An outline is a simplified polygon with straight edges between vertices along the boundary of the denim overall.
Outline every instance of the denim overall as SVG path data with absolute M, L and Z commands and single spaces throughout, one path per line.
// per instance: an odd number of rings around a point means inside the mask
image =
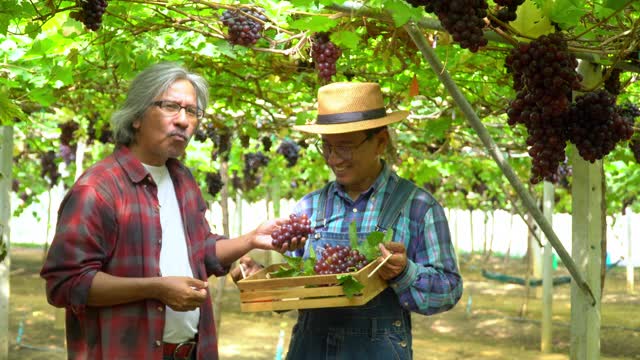
M 322 308 L 318 309 L 300 309 L 298 315 L 298 320 L 292 331 L 292 336 L 286 360 L 399 360 L 412 359 L 411 313 L 400 306 L 398 297 L 392 289 L 389 287 L 365 305 L 354 307 Z M 322 248 L 325 244 L 350 246 L 349 234 L 327 232 L 325 226 L 316 226 L 316 235 L 311 239 L 317 258 L 321 257 Z M 391 204 L 393 222 L 399 216 L 399 210 L 410 196 L 401 192 L 391 192 L 394 198 L 399 199 L 396 205 Z M 366 238 L 367 233 L 358 233 L 358 239 Z M 385 212 L 389 214 L 387 206 L 383 205 L 382 218 Z M 414 185 L 406 192 L 415 191 Z M 308 257 L 308 249 L 303 256 Z M 324 210 L 322 204 L 319 210 Z

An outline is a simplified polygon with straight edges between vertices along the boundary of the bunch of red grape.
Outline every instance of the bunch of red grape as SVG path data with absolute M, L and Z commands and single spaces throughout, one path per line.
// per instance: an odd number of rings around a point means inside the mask
M 80 15 L 80 20 L 89 30 L 96 31 L 101 27 L 103 15 L 108 5 L 107 0 L 85 0 L 81 2 L 82 11 Z
M 51 188 L 56 185 L 60 176 L 58 169 L 57 163 L 55 162 L 56 154 L 53 150 L 49 150 L 48 152 L 41 154 L 40 159 L 41 173 L 41 177 L 49 179 L 49 187 Z
M 580 88 L 581 77 L 575 70 L 577 63 L 575 56 L 568 51 L 566 41 L 561 34 L 556 33 L 542 36 L 527 45 L 523 43 L 511 50 L 505 61 L 506 70 L 512 73 L 516 98 L 510 104 L 507 111 L 509 125 L 524 124 L 529 134 L 526 143 L 530 146 L 529 154 L 532 158 L 532 173 L 530 181 L 533 185 L 543 180 L 556 182 L 558 164 L 565 159 L 565 149 L 567 138 L 567 117 L 571 102 L 571 92 Z
M 621 92 L 621 85 L 620 78 L 621 70 L 617 69 L 612 69 L 609 75 L 605 80 L 604 85 L 605 90 L 614 95 L 619 95 Z
M 62 124 L 57 125 L 61 129 L 60 142 L 60 154 L 64 161 L 66 165 L 68 165 L 75 160 L 76 151 L 77 147 L 77 142 L 74 141 L 74 132 L 79 129 L 79 124 L 74 121 L 69 121 Z
M 311 55 L 320 78 L 326 82 L 330 82 L 332 76 L 336 74 L 336 63 L 342 52 L 340 48 L 330 41 L 328 33 L 318 33 L 314 35 Z
M 580 155 L 584 160 L 592 162 L 602 158 L 612 151 L 618 142 L 630 139 L 633 134 L 633 123 L 629 121 L 620 115 L 615 105 L 616 98 L 603 89 L 598 91 L 587 93 L 576 98 L 575 104 L 571 106 L 568 134 L 569 140 L 576 145 Z
M 500 20 L 504 22 L 508 22 L 513 21 L 517 18 L 516 14 L 518 6 L 525 2 L 522 0 L 494 0 L 496 4 L 502 6 L 498 11 L 496 17 Z
M 239 10 L 227 10 L 222 14 L 221 21 L 228 29 L 229 42 L 235 45 L 248 46 L 253 45 L 262 37 L 263 23 L 267 21 L 267 17 L 262 14 L 260 10 L 245 9 Z
M 331 274 L 337 274 L 360 270 L 368 264 L 366 257 L 357 250 L 353 249 L 349 246 L 338 245 L 332 246 L 326 243 L 322 249 L 322 254 L 314 266 L 314 270 L 316 274 L 324 275 Z
M 221 176 L 218 172 L 210 172 L 206 174 L 207 191 L 210 195 L 214 197 L 217 195 L 224 185 L 222 181 Z
M 299 157 L 300 146 L 295 142 L 291 140 L 283 140 L 279 146 L 276 151 L 277 153 L 282 155 L 286 158 L 287 162 L 287 167 L 292 167 L 296 164 Z
M 261 167 L 266 166 L 269 162 L 269 158 L 261 152 L 257 152 L 255 153 L 248 153 L 244 155 L 244 161 L 243 176 L 244 182 L 242 188 L 246 191 L 252 190 L 260 184 L 261 180 L 261 176 L 258 175 L 258 172 Z
M 260 141 L 261 141 L 263 148 L 263 149 L 265 152 L 269 152 L 273 144 L 271 138 L 268 136 L 263 136 Z
M 289 245 L 292 241 L 297 240 L 299 241 L 303 238 L 307 238 L 314 231 L 311 227 L 311 223 L 306 214 L 302 214 L 299 216 L 295 214 L 290 214 L 289 219 L 280 227 L 271 234 L 272 240 L 272 245 L 277 248 L 281 248 L 285 244 Z
M 480 47 L 487 45 L 488 41 L 484 38 L 483 31 L 485 24 L 484 19 L 487 15 L 488 4 L 486 0 L 407 0 L 408 3 L 415 7 L 424 6 L 426 12 L 436 14 L 442 25 L 451 35 L 454 41 L 459 44 L 462 48 L 466 48 L 473 52 L 477 52 Z
M 99 131 L 100 131 L 100 136 L 97 135 L 97 121 L 100 116 L 96 113 L 88 117 L 89 121 L 89 125 L 87 131 L 88 140 L 87 141 L 88 144 L 92 144 L 96 139 L 102 143 L 105 144 L 112 142 L 112 132 L 108 123 L 108 122 L 104 123 Z

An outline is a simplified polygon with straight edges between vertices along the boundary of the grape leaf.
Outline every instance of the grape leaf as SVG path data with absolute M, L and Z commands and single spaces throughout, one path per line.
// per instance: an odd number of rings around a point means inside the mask
M 357 294 L 361 293 L 361 292 L 364 287 L 360 282 L 351 275 L 347 274 L 342 274 L 337 276 L 338 283 L 343 286 L 343 290 L 347 298 L 350 298 Z
M 358 246 L 359 240 L 357 234 L 357 226 L 355 222 L 351 222 L 349 226 L 349 235 L 350 245 L 352 249 L 356 249 Z
M 269 273 L 271 277 L 279 278 L 282 277 L 288 277 L 297 276 L 295 275 L 299 272 L 297 269 L 283 265 L 277 270 Z

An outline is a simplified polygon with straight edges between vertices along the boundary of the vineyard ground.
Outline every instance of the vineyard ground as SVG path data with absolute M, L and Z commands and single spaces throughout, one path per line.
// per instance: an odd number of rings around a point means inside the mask
M 539 352 L 540 330 L 540 299 L 536 297 L 537 288 L 532 288 L 528 298 L 524 286 L 500 283 L 481 277 L 481 269 L 522 277 L 527 267 L 521 259 L 502 260 L 498 257 L 485 262 L 480 255 L 464 255 L 460 262 L 465 284 L 464 294 L 459 304 L 451 311 L 429 317 L 413 315 L 414 339 L 414 360 L 494 359 L 545 360 L 569 360 L 570 325 L 570 285 L 555 286 L 553 306 L 553 353 L 544 355 Z M 48 305 L 44 293 L 44 282 L 37 276 L 42 262 L 42 249 L 13 247 L 11 251 L 10 349 L 9 360 L 51 360 L 66 359 L 64 344 L 63 312 Z M 228 281 L 222 297 L 222 312 L 219 344 L 221 359 L 247 360 L 252 359 L 275 359 L 280 330 L 284 330 L 284 348 L 286 352 L 295 316 L 295 311 L 280 314 L 264 312 L 256 313 L 242 313 L 239 309 L 239 294 L 235 286 Z M 636 315 L 640 309 L 640 289 L 636 289 L 636 296 L 625 293 L 625 268 L 614 268 L 608 274 L 605 285 L 601 315 L 602 319 L 601 340 L 602 359 L 610 360 L 625 359 L 640 359 L 640 323 Z M 554 276 L 568 274 L 561 266 Z M 526 316 L 519 316 L 526 304 Z M 636 279 L 640 279 L 640 269 L 636 269 Z M 23 332 L 18 340 L 21 322 Z M 211 278 L 212 287 L 218 283 Z

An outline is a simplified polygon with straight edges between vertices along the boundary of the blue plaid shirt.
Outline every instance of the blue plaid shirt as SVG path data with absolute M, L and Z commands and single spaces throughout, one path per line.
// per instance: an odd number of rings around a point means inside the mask
M 446 217 L 442 206 L 425 190 L 418 188 L 411 199 L 407 201 L 394 227 L 394 242 L 402 242 L 407 250 L 407 265 L 402 274 L 388 282 L 398 296 L 400 303 L 405 309 L 427 315 L 438 313 L 451 309 L 459 300 L 462 294 L 462 281 L 457 264 Z M 349 224 L 356 221 L 358 233 L 367 233 L 375 231 L 386 193 L 390 191 L 387 187 L 390 177 L 399 177 L 385 164 L 381 173 L 370 188 L 353 201 L 339 184 L 333 182 L 330 186 L 327 198 L 326 220 L 327 232 L 348 233 Z M 307 214 L 313 227 L 316 222 L 315 212 L 317 208 L 321 190 L 317 190 L 307 195 L 297 203 L 293 212 L 299 215 Z M 301 256 L 302 250 L 295 254 Z M 305 246 L 310 246 L 311 240 Z

